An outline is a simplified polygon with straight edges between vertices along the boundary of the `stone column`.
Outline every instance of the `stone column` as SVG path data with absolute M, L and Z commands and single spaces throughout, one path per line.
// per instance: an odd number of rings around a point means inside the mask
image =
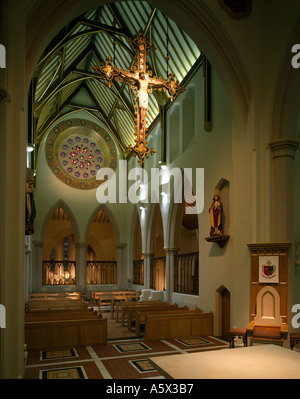
M 76 284 L 76 291 L 82 292 L 86 291 L 87 287 L 87 252 L 88 244 L 86 243 L 75 243 L 76 251 L 76 274 L 75 278 Z
M 25 198 L 26 144 L 26 106 L 25 83 L 25 3 L 14 0 L 5 0 L 0 3 L 0 31 L 1 43 L 6 49 L 6 69 L 1 69 L 0 78 L 1 93 L 0 98 L 0 124 L 1 138 L 0 155 L 1 177 L 0 214 L 0 303 L 6 310 L 6 328 L 0 329 L 0 379 L 18 379 L 23 377 L 24 369 L 24 273 L 25 255 L 24 251 L 25 241 Z
M 33 241 L 33 265 L 32 288 L 33 292 L 41 292 L 42 288 L 42 283 L 43 261 L 43 248 L 44 242 L 40 241 Z
M 150 282 L 151 264 L 151 258 L 153 257 L 153 253 L 145 253 L 144 256 L 144 288 L 146 289 L 150 289 Z
M 127 244 L 121 244 L 117 245 L 117 289 L 125 289 L 127 286 L 126 273 L 127 275 L 126 260 L 126 248 Z
M 179 249 L 177 248 L 165 248 L 166 256 L 166 301 L 170 303 L 172 303 L 172 297 L 174 290 L 174 275 L 175 255 L 178 253 Z
M 285 139 L 279 139 L 270 143 L 273 159 L 273 216 L 273 242 L 294 242 L 294 156 L 295 152 L 299 146 L 299 142 L 294 139 L 283 138 Z M 291 325 L 290 321 L 292 316 L 291 309 L 294 303 L 294 299 L 295 257 L 295 250 L 293 246 L 288 250 L 288 296 L 287 300 L 288 304 L 288 325 Z
M 294 172 L 294 155 L 299 145 L 299 142 L 293 139 L 280 139 L 270 143 L 270 147 L 272 151 L 273 163 L 273 194 L 274 203 L 273 216 L 273 240 L 276 242 L 293 241 L 294 232 L 293 227 L 294 222 L 293 219 L 294 215 L 293 206 L 293 188 L 294 182 L 293 178 Z

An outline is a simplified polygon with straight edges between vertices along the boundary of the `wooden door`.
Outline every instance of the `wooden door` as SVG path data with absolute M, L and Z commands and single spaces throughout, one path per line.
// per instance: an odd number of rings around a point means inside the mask
M 230 327 L 230 292 L 226 289 L 224 289 L 221 294 L 222 296 L 222 338 L 224 339 L 228 339 L 228 334 Z

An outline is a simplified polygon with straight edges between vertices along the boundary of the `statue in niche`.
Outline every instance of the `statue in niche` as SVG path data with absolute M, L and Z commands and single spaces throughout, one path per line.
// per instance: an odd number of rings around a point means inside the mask
M 34 221 L 36 214 L 35 203 L 33 190 L 35 186 L 35 179 L 33 178 L 28 178 L 26 181 L 26 191 L 25 196 L 26 194 L 25 207 L 25 218 L 26 216 L 25 225 L 25 234 L 28 235 L 32 235 L 34 232 L 34 227 L 33 229 Z
M 215 194 L 213 198 L 213 201 L 211 207 L 209 208 L 210 220 L 210 236 L 221 235 L 223 235 L 222 228 L 222 220 L 223 206 L 219 195 Z

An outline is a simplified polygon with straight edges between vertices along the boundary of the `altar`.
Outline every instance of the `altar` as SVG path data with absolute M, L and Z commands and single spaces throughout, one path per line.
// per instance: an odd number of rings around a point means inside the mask
M 165 378 L 172 379 L 300 379 L 300 353 L 277 345 L 268 344 L 230 349 L 217 350 L 185 354 L 156 357 L 150 357 L 150 362 Z

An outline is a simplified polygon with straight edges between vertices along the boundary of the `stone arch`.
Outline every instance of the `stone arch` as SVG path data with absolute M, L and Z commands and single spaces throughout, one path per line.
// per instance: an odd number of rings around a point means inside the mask
M 78 225 L 75 217 L 73 213 L 67 204 L 61 199 L 60 199 L 50 208 L 45 217 L 40 231 L 40 241 L 44 241 L 47 226 L 49 221 L 56 209 L 60 207 L 64 210 L 69 219 L 73 229 L 74 237 L 74 242 L 78 242 L 80 237 Z
M 294 20 L 298 22 L 286 43 L 285 54 L 277 75 L 277 85 L 274 94 L 270 116 L 269 141 L 275 141 L 283 138 L 296 139 L 296 128 L 300 110 L 300 101 L 299 97 L 300 87 L 300 78 L 299 69 L 293 69 L 291 62 L 293 55 L 291 51 L 294 44 L 298 43 L 300 34 L 300 11 Z
M 108 208 L 105 204 L 101 204 L 95 208 L 88 221 L 85 232 L 84 236 L 85 238 L 85 242 L 88 242 L 90 229 L 92 224 L 95 217 L 101 209 L 106 215 L 107 215 L 112 225 L 114 230 L 116 246 L 118 247 L 121 243 L 121 237 L 120 232 L 117 221 L 116 220 L 112 212 L 109 207 Z
M 196 0 L 191 0 L 185 5 L 178 1 L 166 0 L 162 2 L 158 0 L 149 0 L 149 3 L 158 8 L 180 25 L 185 32 L 191 37 L 208 58 L 220 77 L 230 98 L 237 122 L 246 125 L 251 94 L 249 77 L 246 67 L 243 63 L 229 36 L 207 5 Z M 106 0 L 89 0 L 85 1 L 79 0 L 64 0 L 57 4 L 50 1 L 37 0 L 29 9 L 26 20 L 27 51 L 26 56 L 26 85 L 29 89 L 31 78 L 35 65 L 45 49 L 48 42 L 70 21 L 89 9 L 98 7 L 110 1 Z
M 132 255 L 133 259 L 136 259 L 137 246 L 136 239 L 139 233 L 138 234 L 138 230 L 140 227 L 141 239 L 141 254 L 143 251 L 143 232 L 141 222 L 140 215 L 136 207 L 135 207 L 132 219 L 132 224 L 133 228 L 131 229 L 132 233 L 130 239 L 130 252 Z
M 149 204 L 148 208 L 148 212 L 147 219 L 145 225 L 145 239 L 144 252 L 147 253 L 154 253 L 155 244 L 154 237 L 155 228 L 157 219 L 159 212 L 161 213 L 160 203 L 152 203 L 154 204 Z

